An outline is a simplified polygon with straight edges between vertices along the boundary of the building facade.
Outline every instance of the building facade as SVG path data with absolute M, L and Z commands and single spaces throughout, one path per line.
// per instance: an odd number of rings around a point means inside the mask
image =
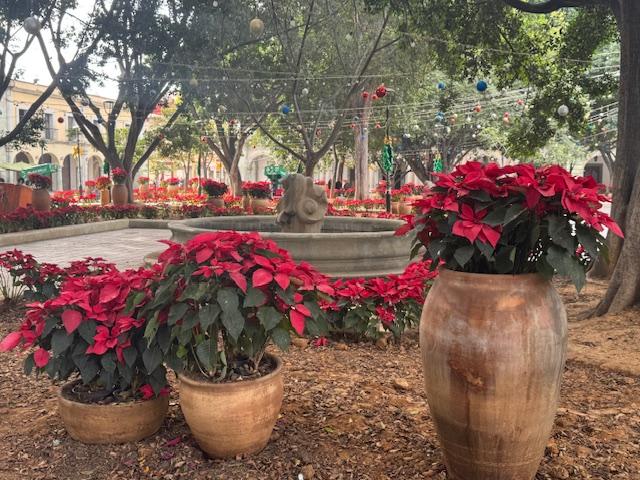
M 35 165 L 49 163 L 58 165 L 58 171 L 52 175 L 52 190 L 64 190 L 79 189 L 87 179 L 94 179 L 101 175 L 104 157 L 91 146 L 79 130 L 68 105 L 57 89 L 45 102 L 42 107 L 45 127 L 42 133 L 42 146 L 23 146 L 17 150 L 8 145 L 0 148 L 0 162 L 5 163 L 23 162 Z M 47 87 L 39 84 L 14 80 L 0 101 L 0 131 L 11 131 L 29 108 Z M 89 97 L 95 105 L 103 109 L 103 116 L 107 117 L 105 103 L 114 100 L 103 96 L 93 95 Z M 130 121 L 126 111 L 123 111 L 117 121 L 116 128 L 125 128 Z M 0 170 L 0 175 L 6 180 L 14 183 L 17 179 L 17 173 Z M 85 114 L 97 124 L 97 116 L 87 107 L 80 107 L 86 109 Z

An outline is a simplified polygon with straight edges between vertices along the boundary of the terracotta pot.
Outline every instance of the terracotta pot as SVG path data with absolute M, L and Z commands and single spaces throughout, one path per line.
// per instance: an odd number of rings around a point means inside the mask
M 47 189 L 34 189 L 32 195 L 32 206 L 34 210 L 41 211 L 49 211 L 51 208 L 51 200 L 49 192 Z
M 400 202 L 396 201 L 392 201 L 391 204 L 391 210 L 393 214 L 400 214 Z
M 147 184 L 140 184 L 138 190 L 141 193 L 147 193 L 149 190 L 149 185 Z
M 126 185 L 122 184 L 114 184 L 111 189 L 113 205 L 126 205 L 128 202 L 128 191 Z
M 60 391 L 58 397 L 58 409 L 66 429 L 70 436 L 75 440 L 90 444 L 101 444 L 135 442 L 147 437 L 157 432 L 164 420 L 168 409 L 169 400 L 168 396 L 161 397 L 151 400 L 107 405 L 87 404 L 71 400 L 65 393 L 69 391 L 76 382 L 72 382 L 64 386 Z
M 264 211 L 268 209 L 271 203 L 270 199 L 266 199 L 252 198 L 251 201 L 251 208 L 256 212 Z
M 179 185 L 168 185 L 167 188 L 167 194 L 175 196 L 179 191 Z
M 537 274 L 515 275 L 487 275 L 463 273 L 441 269 L 439 277 L 429 292 L 423 310 L 420 329 L 420 342 L 427 397 L 444 455 L 450 480 L 530 480 L 535 476 L 552 428 L 557 407 L 567 344 L 567 323 L 565 309 L 559 296 L 551 283 Z
M 105 206 L 109 204 L 111 200 L 110 190 L 108 189 L 103 189 L 101 190 L 100 191 L 100 196 L 101 206 Z
M 412 213 L 413 208 L 411 204 L 406 202 L 400 202 L 399 207 L 399 214 L 404 215 L 408 215 Z
M 180 405 L 185 418 L 199 446 L 212 458 L 233 458 L 240 454 L 252 454 L 261 451 L 267 444 L 281 408 L 283 397 L 282 361 L 276 356 L 265 355 L 276 362 L 276 369 L 266 376 L 253 380 L 228 383 L 214 383 L 195 380 L 180 374 Z
M 251 204 L 251 197 L 247 195 L 243 195 L 242 200 L 242 208 L 246 210 L 247 210 L 250 208 Z
M 225 204 L 223 199 L 220 197 L 209 197 L 207 202 L 216 208 L 224 208 Z

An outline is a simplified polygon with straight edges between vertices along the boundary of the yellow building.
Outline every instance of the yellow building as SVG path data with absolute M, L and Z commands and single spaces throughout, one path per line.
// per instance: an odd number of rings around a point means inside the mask
M 34 164 L 52 163 L 59 166 L 58 171 L 52 175 L 53 190 L 65 190 L 76 189 L 89 179 L 94 179 L 102 174 L 102 166 L 105 158 L 91 146 L 79 130 L 68 105 L 57 89 L 41 107 L 44 114 L 45 126 L 42 137 L 45 143 L 43 147 L 32 147 L 24 146 L 18 151 L 7 145 L 0 150 L 0 163 L 24 162 Z M 23 115 L 47 87 L 42 85 L 14 80 L 0 101 L 0 131 L 11 131 Z M 105 103 L 114 101 L 110 98 L 91 95 L 92 102 L 103 110 L 102 117 L 107 118 Z M 125 109 L 117 120 L 117 128 L 126 128 L 131 119 Z M 0 177 L 13 182 L 17 180 L 17 173 L 0 170 Z M 87 117 L 97 123 L 97 118 L 89 107 L 81 107 Z M 75 152 L 79 144 L 80 148 L 79 160 Z

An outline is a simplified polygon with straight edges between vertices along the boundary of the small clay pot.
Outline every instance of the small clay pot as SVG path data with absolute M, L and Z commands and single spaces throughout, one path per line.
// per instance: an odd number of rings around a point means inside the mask
M 112 199 L 113 205 L 126 205 L 128 202 L 128 191 L 126 185 L 122 184 L 116 184 L 112 186 Z
M 283 397 L 282 361 L 276 356 L 264 355 L 276 363 L 276 368 L 271 373 L 256 379 L 225 383 L 214 383 L 196 380 L 180 374 L 180 405 L 187 423 L 198 444 L 207 455 L 214 458 L 233 458 L 241 454 L 251 454 L 259 452 L 267 445 L 281 408 Z
M 254 211 L 255 212 L 263 212 L 268 209 L 271 203 L 270 199 L 264 199 L 252 198 L 251 201 L 251 207 Z
M 32 206 L 34 210 L 41 211 L 49 211 L 51 208 L 51 200 L 49 192 L 47 189 L 34 189 L 32 195 Z
M 404 202 L 400 202 L 399 207 L 399 214 L 404 215 L 408 215 L 412 213 L 412 205 L 409 203 Z
M 211 197 L 211 195 L 208 199 L 208 203 L 214 207 L 217 208 L 224 208 L 225 205 L 224 200 L 220 197 Z
M 167 193 L 172 196 L 175 196 L 179 191 L 179 185 L 168 185 L 167 188 Z
M 100 191 L 100 196 L 101 206 L 105 206 L 109 204 L 111 199 L 110 190 L 108 189 L 103 189 L 101 190 Z
M 243 195 L 242 200 L 242 207 L 244 210 L 248 210 L 251 206 L 251 197 L 248 195 Z
M 141 193 L 147 193 L 149 190 L 149 185 L 147 184 L 140 184 L 138 190 Z
M 401 202 L 396 201 L 392 201 L 391 203 L 392 213 L 395 214 L 400 214 L 400 204 Z
M 135 442 L 145 438 L 157 432 L 163 422 L 168 410 L 169 398 L 166 396 L 146 401 L 140 401 L 103 405 L 81 403 L 71 399 L 69 393 L 77 381 L 64 385 L 58 396 L 58 409 L 66 429 L 70 436 L 75 440 L 89 444 L 105 444 Z

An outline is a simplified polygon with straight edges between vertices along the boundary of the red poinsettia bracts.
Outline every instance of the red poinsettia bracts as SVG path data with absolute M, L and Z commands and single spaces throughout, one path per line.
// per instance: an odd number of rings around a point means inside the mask
M 608 198 L 600 193 L 604 188 L 590 177 L 574 177 L 562 167 L 555 165 L 538 168 L 528 164 L 501 166 L 473 161 L 460 165 L 451 174 L 436 174 L 435 186 L 414 204 L 418 213 L 397 234 L 416 231 L 416 241 L 427 247 L 425 257 L 436 263 L 443 262 L 447 268 L 478 273 L 523 273 L 537 271 L 547 274 L 554 271 L 571 277 L 578 288 L 583 286 L 585 265 L 607 248 L 599 233 L 607 228 L 617 235 L 622 236 L 621 228 L 601 209 Z M 579 257 L 574 253 L 581 244 L 588 252 Z

